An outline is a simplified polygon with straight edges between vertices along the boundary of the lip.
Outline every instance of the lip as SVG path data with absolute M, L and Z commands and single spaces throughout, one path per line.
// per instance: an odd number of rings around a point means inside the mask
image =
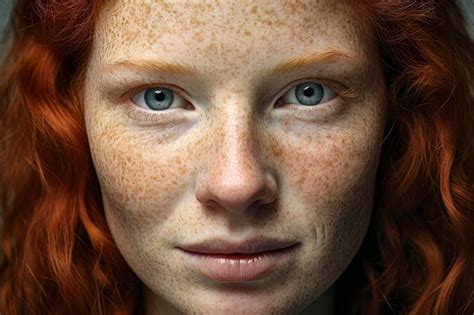
M 187 245 L 177 246 L 181 249 L 190 252 L 205 254 L 230 254 L 234 253 L 247 254 L 253 254 L 268 251 L 286 248 L 296 244 L 297 242 L 289 240 L 283 240 L 271 238 L 258 237 L 239 242 L 227 241 L 221 238 L 214 238 L 201 242 Z
M 279 241 L 268 239 L 251 240 L 238 243 L 225 242 L 221 239 L 214 243 L 205 242 L 183 247 L 178 247 L 182 256 L 184 263 L 190 268 L 196 270 L 205 276 L 216 281 L 225 282 L 240 282 L 251 281 L 261 279 L 266 277 L 276 270 L 282 268 L 289 263 L 295 252 L 299 244 L 297 242 Z

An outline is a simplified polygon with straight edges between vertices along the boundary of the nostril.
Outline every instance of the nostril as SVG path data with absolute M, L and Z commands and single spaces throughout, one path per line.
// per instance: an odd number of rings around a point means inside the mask
M 222 207 L 217 201 L 210 199 L 212 200 L 208 200 L 206 204 L 210 209 L 217 209 Z
M 257 208 L 264 203 L 262 199 L 260 199 L 255 201 L 251 204 L 250 204 L 248 208 L 250 211 L 253 210 L 257 209 Z

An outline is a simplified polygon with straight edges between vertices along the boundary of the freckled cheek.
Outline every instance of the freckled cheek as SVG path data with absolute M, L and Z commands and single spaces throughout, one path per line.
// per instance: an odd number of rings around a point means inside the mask
M 90 148 L 93 154 L 95 168 L 98 175 L 103 195 L 107 196 L 114 215 L 120 216 L 120 220 L 129 226 L 145 228 L 145 224 L 154 225 L 158 222 L 163 222 L 173 211 L 178 205 L 179 200 L 192 181 L 183 179 L 188 178 L 192 172 L 193 165 L 189 163 L 189 159 L 185 150 L 175 149 L 164 146 L 156 146 L 139 141 L 130 141 L 125 132 L 122 137 L 110 135 L 102 137 L 100 141 L 95 141 L 96 145 Z
M 358 249 L 367 229 L 372 209 L 373 189 L 379 153 L 373 144 L 362 136 L 355 138 L 345 133 L 328 138 L 320 137 L 300 146 L 288 146 L 283 148 L 280 160 L 281 170 L 285 185 L 285 189 L 293 202 L 289 207 L 294 210 L 296 219 L 301 218 L 311 226 L 307 229 L 310 251 L 306 258 L 309 264 L 316 264 L 315 269 L 327 264 L 333 266 L 330 270 L 336 273 L 342 270 Z M 321 273 L 326 274 L 329 270 L 321 269 Z
M 332 220 L 337 219 L 338 215 L 345 216 L 349 211 L 370 205 L 371 201 L 376 169 L 378 164 L 379 153 L 371 143 L 362 137 L 353 137 L 345 133 L 329 138 L 321 138 L 297 147 L 287 147 L 282 155 L 282 171 L 288 185 L 288 189 L 297 201 L 306 209 L 314 209 L 314 215 L 320 217 L 326 217 Z

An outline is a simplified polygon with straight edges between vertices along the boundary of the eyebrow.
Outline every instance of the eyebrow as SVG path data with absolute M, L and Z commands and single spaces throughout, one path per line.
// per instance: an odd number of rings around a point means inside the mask
M 171 63 L 163 61 L 149 60 L 124 60 L 108 64 L 103 67 L 103 72 L 112 72 L 116 69 L 128 68 L 134 70 L 167 74 L 180 75 L 194 77 L 202 75 L 195 66 L 182 62 L 177 62 Z M 334 50 L 319 53 L 315 53 L 303 56 L 277 64 L 273 69 L 264 69 L 264 72 L 274 75 L 283 74 L 301 69 L 319 63 L 337 61 L 337 60 L 348 61 L 355 58 L 340 51 Z
M 340 51 L 333 50 L 321 53 L 315 53 L 308 55 L 299 57 L 289 61 L 283 62 L 279 64 L 271 70 L 269 72 L 273 75 L 279 74 L 283 74 L 311 66 L 311 65 L 326 62 L 332 62 L 340 60 L 343 61 L 347 61 L 355 59 L 355 58 L 344 53 Z
M 162 61 L 148 60 L 125 60 L 123 61 L 118 61 L 104 66 L 103 69 L 104 72 L 112 72 L 116 69 L 120 69 L 127 68 L 142 71 L 163 73 L 190 76 L 195 76 L 199 73 L 195 66 L 180 62 L 171 63 Z

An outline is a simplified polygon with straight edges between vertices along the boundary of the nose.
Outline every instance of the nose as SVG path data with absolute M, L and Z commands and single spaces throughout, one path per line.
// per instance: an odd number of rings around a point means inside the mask
M 277 198 L 278 192 L 277 182 L 274 174 L 266 166 L 265 162 L 259 154 L 258 142 L 252 127 L 252 121 L 234 116 L 217 127 L 218 131 L 210 133 L 212 138 L 213 148 L 206 156 L 207 162 L 203 172 L 198 175 L 195 192 L 196 197 L 199 202 L 207 206 L 216 207 L 235 213 L 240 213 L 248 209 L 253 209 L 272 202 Z

